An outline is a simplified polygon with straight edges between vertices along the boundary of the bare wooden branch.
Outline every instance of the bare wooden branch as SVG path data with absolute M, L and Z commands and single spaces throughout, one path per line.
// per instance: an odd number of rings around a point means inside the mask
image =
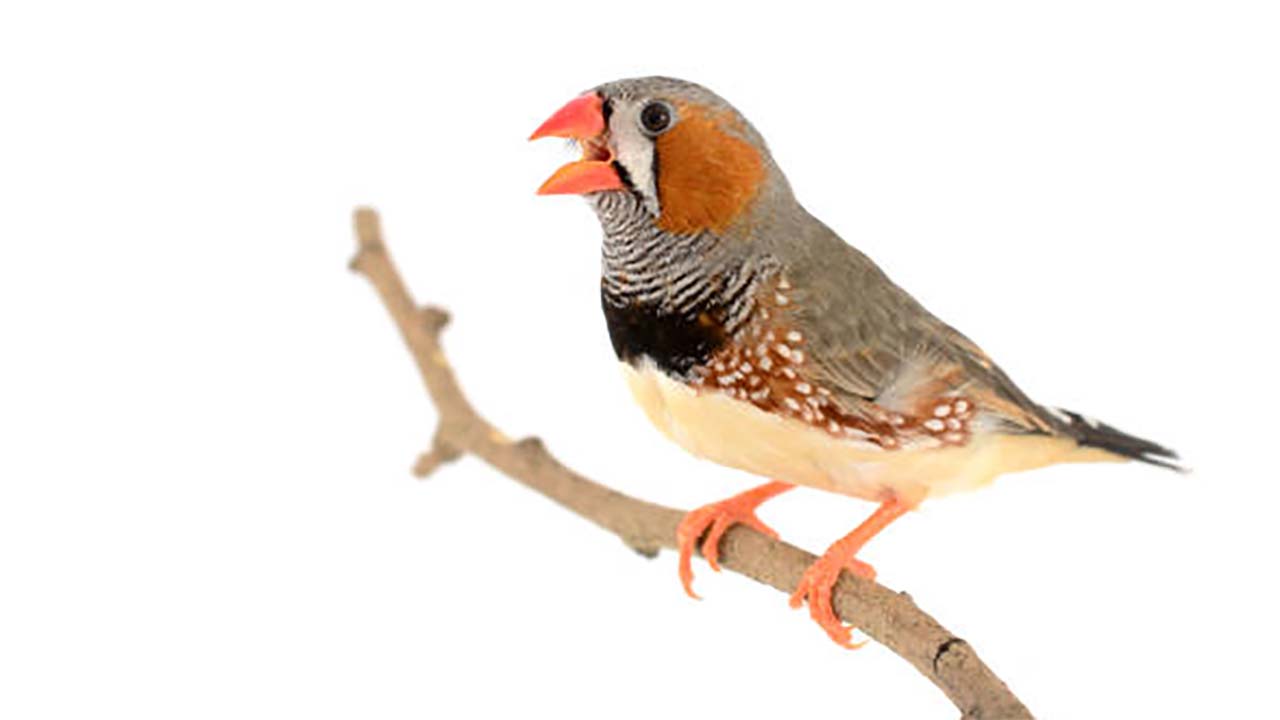
M 354 212 L 358 249 L 350 267 L 371 281 L 407 345 L 439 415 L 439 425 L 429 450 L 420 457 L 413 471 L 421 478 L 465 453 L 476 456 L 507 475 L 614 534 L 639 553 L 652 556 L 662 549 L 676 549 L 676 527 L 685 513 L 624 495 L 579 475 L 551 456 L 537 437 L 513 441 L 477 413 L 465 397 L 443 351 L 439 336 L 449 320 L 447 312 L 434 307 L 419 307 L 406 288 L 384 245 L 378 215 L 372 209 L 362 208 Z M 908 595 L 845 572 L 836 587 L 833 605 L 838 615 L 906 660 L 945 693 L 966 719 L 1031 718 L 1030 712 L 980 659 L 968 643 L 956 637 L 918 607 Z M 789 594 L 816 556 L 737 524 L 725 534 L 720 548 L 722 566 Z

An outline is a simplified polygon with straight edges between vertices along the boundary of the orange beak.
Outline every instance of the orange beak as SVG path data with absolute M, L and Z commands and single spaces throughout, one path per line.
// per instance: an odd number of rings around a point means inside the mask
M 601 191 L 623 189 L 624 185 L 614 167 L 612 153 L 604 137 L 606 129 L 602 109 L 604 103 L 598 94 L 590 92 L 572 100 L 550 117 L 535 130 L 529 139 L 533 140 L 545 137 L 559 137 L 575 139 L 582 147 L 584 157 L 561 167 L 538 188 L 538 195 L 565 194 L 584 194 Z

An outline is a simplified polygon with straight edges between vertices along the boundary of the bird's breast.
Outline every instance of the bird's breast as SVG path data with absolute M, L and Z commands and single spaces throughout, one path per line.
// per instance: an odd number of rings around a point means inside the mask
M 665 308 L 661 304 L 619 300 L 602 293 L 602 304 L 612 345 L 619 360 L 635 365 L 647 360 L 668 373 L 683 377 L 695 368 L 705 365 L 728 341 L 725 325 L 725 313 L 722 307 L 713 303 L 706 303 L 677 311 Z

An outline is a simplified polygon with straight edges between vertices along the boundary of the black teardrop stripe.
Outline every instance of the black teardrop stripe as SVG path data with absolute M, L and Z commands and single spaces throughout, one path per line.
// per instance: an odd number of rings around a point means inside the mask
M 621 301 L 602 292 L 602 304 L 612 344 L 618 358 L 635 366 L 646 357 L 667 374 L 685 378 L 693 368 L 706 364 L 728 340 L 725 325 L 727 313 L 725 305 L 708 302 L 679 313 L 665 310 L 654 304 Z

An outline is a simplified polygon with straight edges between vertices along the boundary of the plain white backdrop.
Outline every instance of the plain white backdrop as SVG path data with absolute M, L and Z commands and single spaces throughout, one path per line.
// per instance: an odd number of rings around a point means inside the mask
M 695 565 L 702 603 L 682 595 L 672 554 L 644 561 L 613 538 L 470 459 L 417 484 L 407 471 L 433 429 L 433 412 L 385 312 L 363 280 L 347 272 L 352 206 L 377 205 L 399 264 L 418 297 L 454 311 L 446 346 L 476 406 L 513 436 L 536 433 L 569 465 L 633 495 L 685 508 L 720 498 L 757 480 L 686 456 L 648 426 L 619 379 L 598 307 L 598 225 L 578 198 L 534 198 L 533 188 L 572 153 L 523 138 L 563 101 L 606 79 L 671 74 L 707 84 L 737 105 L 762 131 L 802 202 L 940 315 L 975 339 L 1035 398 L 1091 414 L 1181 450 L 1197 471 L 1187 477 L 1136 465 L 1063 467 L 1002 479 L 985 491 L 930 503 L 871 544 L 863 556 L 975 649 L 1044 718 L 1258 716 L 1275 713 L 1277 432 L 1275 247 L 1280 238 L 1280 26 L 1271 3 L 1106 2 L 669 4 L 660 2 L 473 4 L 90 3 L 6 2 L 0 13 L 0 710 L 3 718 L 560 717 L 955 717 L 944 696 L 883 647 L 841 651 L 776 591 Z M 803 490 L 768 504 L 761 514 L 790 540 L 818 552 L 872 510 L 856 501 Z

